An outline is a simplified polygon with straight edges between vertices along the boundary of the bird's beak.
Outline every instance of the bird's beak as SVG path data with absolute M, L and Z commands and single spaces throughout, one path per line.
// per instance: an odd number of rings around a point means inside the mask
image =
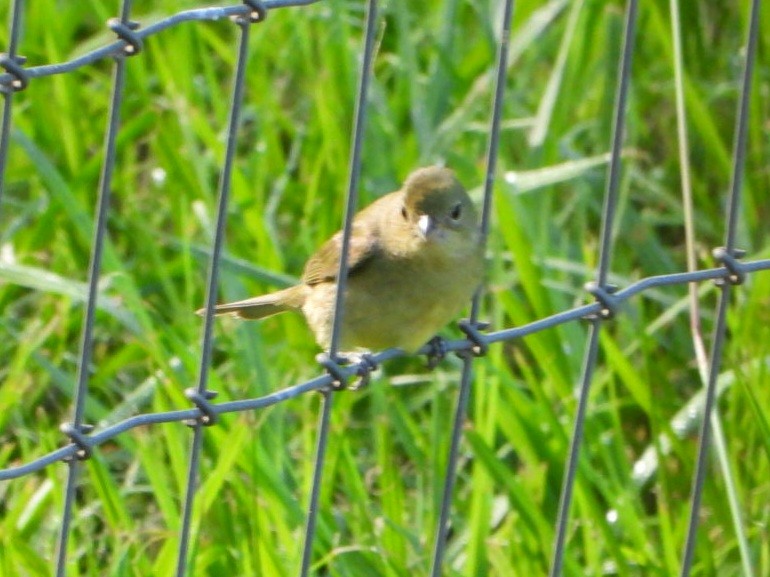
M 417 225 L 422 237 L 426 239 L 429 234 L 435 227 L 435 221 L 428 215 L 424 214 L 419 217 Z

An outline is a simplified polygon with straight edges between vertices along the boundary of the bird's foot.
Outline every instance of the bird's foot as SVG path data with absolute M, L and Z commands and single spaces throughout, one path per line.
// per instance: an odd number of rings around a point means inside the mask
M 354 363 L 359 365 L 356 373 L 359 379 L 351 388 L 353 390 L 359 390 L 369 385 L 371 380 L 371 376 L 379 367 L 373 356 L 369 353 L 361 353 L 352 355 L 352 358 L 356 359 Z
M 326 353 L 322 353 L 315 358 L 327 371 L 333 377 L 332 388 L 336 390 L 346 389 L 357 390 L 364 388 L 370 383 L 372 373 L 378 369 L 378 364 L 370 353 L 353 353 L 339 354 L 333 359 Z M 349 371 L 345 371 L 343 367 L 349 367 L 352 365 L 358 365 L 354 374 L 359 377 L 358 381 L 351 385 L 348 384 Z
M 443 337 L 436 335 L 427 343 L 431 350 L 427 354 L 427 367 L 431 370 L 435 369 L 438 364 L 447 356 L 447 348 L 446 341 Z

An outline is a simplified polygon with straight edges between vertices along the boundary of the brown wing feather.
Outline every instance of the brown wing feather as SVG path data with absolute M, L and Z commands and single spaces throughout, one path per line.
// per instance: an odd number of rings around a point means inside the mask
M 353 220 L 348 258 L 349 275 L 359 271 L 377 255 L 382 249 L 380 235 L 380 226 L 389 214 L 400 213 L 403 202 L 403 196 L 401 191 L 396 191 L 380 198 L 358 213 Z M 309 259 L 304 270 L 302 279 L 305 284 L 310 285 L 337 280 L 342 241 L 341 230 L 330 239 Z
M 304 283 L 311 285 L 335 280 L 338 274 L 342 242 L 342 233 L 338 232 L 334 236 L 321 246 L 319 250 L 310 258 L 305 267 L 302 279 Z M 348 259 L 348 274 L 352 274 L 363 267 L 378 251 L 377 234 L 373 227 L 368 227 L 361 223 L 354 223 L 350 240 Z

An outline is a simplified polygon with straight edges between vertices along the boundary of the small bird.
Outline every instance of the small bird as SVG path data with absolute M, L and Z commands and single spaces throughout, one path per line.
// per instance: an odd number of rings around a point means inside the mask
M 409 352 L 415 352 L 455 316 L 469 300 L 480 283 L 483 270 L 483 251 L 477 213 L 466 191 L 448 168 L 432 166 L 415 170 L 406 180 L 401 190 L 385 195 L 355 215 L 350 236 L 347 279 L 339 345 L 340 351 L 373 350 L 397 347 Z M 302 311 L 321 348 L 328 349 L 331 341 L 338 271 L 342 244 L 342 232 L 338 232 L 315 253 L 306 265 L 299 285 L 265 295 L 216 306 L 215 315 L 231 314 L 243 319 L 259 319 L 289 310 Z

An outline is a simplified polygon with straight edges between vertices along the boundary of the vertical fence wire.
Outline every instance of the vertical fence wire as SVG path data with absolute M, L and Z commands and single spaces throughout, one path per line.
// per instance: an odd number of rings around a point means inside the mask
M 217 216 L 207 282 L 203 332 L 201 340 L 201 354 L 196 389 L 186 391 L 188 397 L 203 411 L 204 415 L 190 424 L 193 430 L 193 437 L 191 443 L 181 525 L 179 531 L 179 543 L 177 557 L 176 577 L 183 577 L 186 571 L 190 541 L 192 510 L 193 510 L 203 433 L 202 426 L 214 424 L 214 415 L 206 413 L 206 404 L 216 393 L 207 389 L 208 383 L 209 367 L 213 342 L 213 313 L 217 296 L 217 287 L 221 257 L 224 241 L 227 210 L 231 185 L 232 166 L 237 144 L 237 135 L 244 90 L 249 34 L 251 21 L 246 16 L 240 16 L 233 18 L 240 31 L 236 65 L 231 96 L 227 129 L 225 154 L 218 186 Z
M 679 0 L 670 0 L 676 115 L 685 240 L 688 271 L 695 271 L 698 267 L 695 242 L 696 235 L 689 155 L 690 149 L 686 118 L 682 41 L 683 23 L 679 8 Z M 718 412 L 713 412 L 711 428 L 712 440 L 725 484 L 725 491 L 729 504 L 743 571 L 743 577 L 754 577 L 751 554 L 734 476 L 728 457 L 728 451 L 724 430 Z M 701 382 L 705 388 L 708 382 L 709 362 L 701 324 L 701 308 L 699 300 L 699 286 L 692 282 L 688 287 L 690 329 L 696 362 Z
M 4 98 L 2 117 L 0 121 L 0 212 L 2 207 L 5 173 L 9 143 L 12 112 L 13 95 L 17 87 L 12 83 L 3 88 Z M 23 9 L 23 0 L 13 0 L 9 29 L 9 41 L 8 52 L 0 56 L 7 62 L 18 64 L 18 46 L 21 27 L 21 16 Z
M 604 200 L 596 283 L 591 287 L 594 294 L 606 307 L 605 311 L 591 317 L 586 350 L 583 363 L 578 402 L 559 501 L 556 524 L 556 532 L 549 576 L 556 577 L 561 575 L 564 559 L 567 527 L 569 522 L 570 510 L 583 435 L 586 412 L 592 379 L 598 356 L 599 338 L 603 319 L 612 315 L 611 296 L 614 288 L 606 285 L 611 259 L 613 231 L 621 171 L 621 154 L 624 136 L 626 103 L 631 70 L 637 11 L 637 0 L 629 0 L 627 6 L 613 116 L 611 154 Z
M 336 290 L 331 339 L 328 354 L 328 362 L 337 363 L 344 311 L 344 299 L 349 265 L 348 258 L 353 219 L 355 215 L 358 196 L 358 186 L 361 168 L 361 153 L 366 120 L 368 93 L 375 42 L 375 34 L 378 11 L 377 0 L 369 0 L 366 9 L 363 49 L 354 115 L 351 148 L 349 160 L 349 175 Z M 309 574 L 318 513 L 318 502 L 328 440 L 330 417 L 333 404 L 333 392 L 325 389 L 319 416 L 313 475 L 306 522 L 300 570 L 300 576 L 305 577 Z
M 125 58 L 130 52 L 125 51 L 116 56 L 113 71 L 112 92 L 104 145 L 104 156 L 99 183 L 96 220 L 88 273 L 87 301 L 80 341 L 80 352 L 74 394 L 73 422 L 64 425 L 63 429 L 77 442 L 91 428 L 83 423 L 93 345 L 93 332 L 103 249 L 105 241 L 107 215 L 109 211 L 113 171 L 115 163 L 116 139 L 120 122 L 120 109 L 124 92 L 125 74 Z M 81 446 L 81 451 L 69 461 L 65 488 L 61 530 L 60 530 L 56 556 L 56 577 L 63 577 L 66 573 L 67 550 L 71 528 L 76 487 L 80 468 L 80 459 L 88 457 L 86 448 Z M 123 0 L 119 24 L 128 27 L 132 0 Z
M 312 560 L 313 545 L 317 522 L 320 488 L 323 478 L 323 469 L 328 439 L 330 418 L 333 395 L 330 390 L 321 390 L 322 400 L 317 428 L 317 438 L 311 487 L 311 492 L 308 505 L 300 570 L 300 577 L 308 577 Z
M 463 356 L 463 365 L 450 439 L 450 443 L 439 514 L 436 531 L 430 573 L 431 577 L 438 577 L 441 573 L 449 527 L 449 518 L 454 487 L 463 425 L 465 420 L 472 381 L 474 356 L 467 351 Z M 514 0 L 506 0 L 504 7 L 498 44 L 493 97 L 490 121 L 490 134 L 487 145 L 486 164 L 481 222 L 481 242 L 485 246 L 488 235 L 491 212 L 493 191 L 499 146 L 499 138 L 506 79 L 508 50 L 514 4 Z M 475 329 L 478 324 L 482 288 L 478 288 L 472 299 L 469 326 Z
M 368 0 L 366 16 L 366 24 L 362 62 L 354 114 L 353 138 L 349 164 L 349 174 L 346 203 L 336 290 L 332 332 L 329 352 L 329 356 L 333 360 L 339 351 L 342 323 L 344 315 L 344 296 L 347 283 L 348 266 L 348 257 L 352 232 L 352 224 L 356 211 L 358 195 L 358 188 L 361 166 L 361 153 L 366 120 L 368 91 L 374 48 L 375 31 L 377 15 L 377 0 Z
M 698 526 L 703 486 L 705 479 L 711 427 L 711 417 L 714 411 L 718 374 L 721 366 L 726 336 L 726 316 L 730 301 L 732 284 L 739 284 L 742 280 L 737 274 L 719 283 L 721 291 L 717 307 L 717 318 L 713 331 L 708 378 L 697 455 L 696 467 L 693 477 L 690 503 L 691 507 L 688 522 L 680 575 L 682 577 L 688 577 L 691 571 Z M 747 45 L 734 136 L 732 166 L 732 172 L 726 218 L 725 245 L 722 249 L 715 249 L 715 256 L 729 268 L 731 263 L 742 255 L 742 251 L 735 249 L 735 242 L 746 153 L 747 129 L 750 107 L 751 87 L 758 37 L 760 0 L 752 0 Z

